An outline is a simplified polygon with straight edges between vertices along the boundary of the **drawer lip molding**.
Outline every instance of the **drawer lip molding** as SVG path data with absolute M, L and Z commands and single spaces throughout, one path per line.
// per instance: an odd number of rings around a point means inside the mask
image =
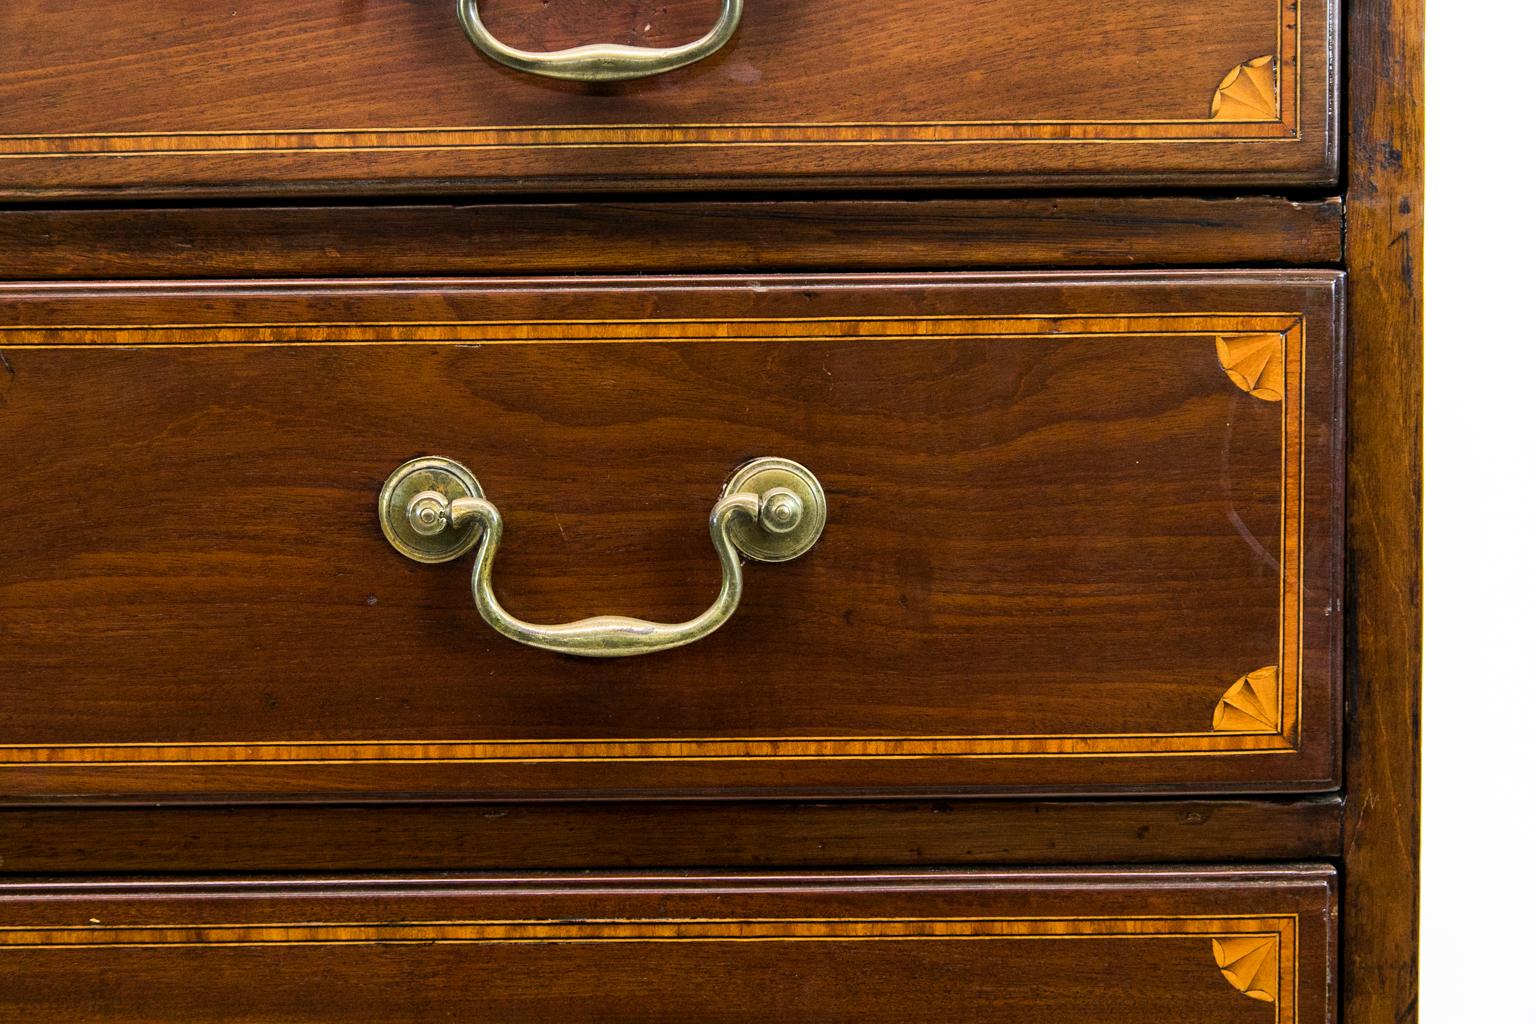
M 1337 180 L 1338 4 L 1332 0 L 1237 0 L 1209 9 L 1163 0 L 1124 13 L 1054 0 L 1023 21 L 1003 10 L 965 9 L 963 20 L 912 0 L 861 0 L 823 8 L 760 0 L 748 10 L 738 38 L 713 59 L 650 82 L 592 87 L 546 83 L 496 66 L 472 51 L 448 10 L 386 0 L 361 19 L 322 10 L 249 12 L 207 20 L 133 0 L 97 27 L 96 46 L 117 49 L 109 94 L 99 73 L 63 63 L 57 42 L 75 27 L 47 11 L 0 12 L 0 198 L 246 196 L 706 188 L 866 187 L 876 185 L 1327 185 Z M 277 89 L 268 76 L 281 68 L 302 82 Z M 53 74 L 49 103 L 38 104 L 35 82 Z M 217 62 L 191 62 L 212 47 L 224 56 Z M 891 45 L 895 34 L 925 40 L 919 45 Z M 682 4 L 668 19 L 688 20 Z
M 632 733 L 609 738 L 550 720 L 563 734 L 513 739 L 414 734 L 406 718 L 394 718 L 371 738 L 134 739 L 26 741 L 14 732 L 0 748 L 0 792 L 11 798 L 313 795 L 322 791 L 339 800 L 384 792 L 466 797 L 516 793 L 521 798 L 689 795 L 856 796 L 880 792 L 932 795 L 1075 792 L 1319 791 L 1336 787 L 1338 747 L 1338 532 L 1334 524 L 1341 452 L 1336 304 L 1340 301 L 1341 275 L 1322 272 L 1268 273 L 1200 275 L 1023 275 L 757 280 L 745 288 L 732 279 L 477 283 L 437 282 L 424 285 L 98 286 L 74 295 L 69 288 L 0 288 L 9 323 L 0 325 L 0 345 L 15 368 L 10 393 L 67 365 L 74 376 L 91 372 L 81 359 L 138 359 L 158 379 L 172 365 L 154 354 L 175 351 L 222 353 L 201 374 L 247 374 L 240 352 L 345 353 L 341 362 L 316 363 L 306 354 L 292 372 L 358 372 L 394 351 L 407 375 L 426 368 L 411 352 L 439 353 L 451 344 L 483 374 L 500 366 L 539 373 L 538 363 L 504 362 L 498 352 L 546 350 L 555 374 L 595 344 L 610 367 L 624 350 L 639 347 L 641 359 L 692 360 L 686 349 L 722 346 L 722 366 L 748 351 L 776 360 L 801 345 L 825 359 L 882 360 L 909 349 L 924 359 L 995 359 L 999 343 L 1043 345 L 1052 375 L 1103 374 L 1104 346 L 1181 346 L 1220 386 L 1202 383 L 1197 391 L 1158 400 L 1172 408 L 1226 409 L 1229 448 L 1235 421 L 1279 425 L 1278 535 L 1274 569 L 1279 586 L 1278 651 L 1255 655 L 1206 697 L 1205 723 L 1176 721 L 1163 730 L 1101 728 L 1043 687 L 1034 696 L 1058 699 L 1055 721 L 1079 723 L 1046 731 L 944 730 L 895 734 L 861 725 L 828 733 L 748 725 L 759 731 L 721 730 L 717 721 L 700 719 L 699 731 Z M 968 687 L 940 693 L 928 716 L 957 715 L 986 677 L 973 671 Z M 1014 702 L 1023 676 L 999 661 L 989 670 Z M 515 661 L 519 675 L 574 672 L 568 663 Z M 1019 388 L 1036 388 L 1039 371 L 997 363 L 984 373 L 1021 373 Z M 544 314 L 577 301 L 605 315 L 568 319 Z M 53 676 L 25 661 L 17 684 L 35 688 Z M 440 308 L 444 301 L 459 315 L 455 320 L 422 317 L 411 308 Z M 46 576 L 11 587 L 11 604 L 46 584 Z M 282 681 L 270 683 L 274 708 L 299 694 Z M 1045 393 L 1036 402 L 1080 401 L 1078 392 Z M 1134 677 L 1104 674 L 1126 696 Z M 574 679 L 549 693 L 570 693 L 594 681 Z M 705 657 L 734 656 L 736 638 Z M 113 391 L 128 388 L 126 377 L 95 385 Z M 1237 437 L 1245 458 L 1256 458 L 1253 441 Z M 387 308 L 396 320 L 373 320 L 371 308 Z M 723 670 L 691 667 L 702 682 Z M 797 443 L 817 445 L 833 440 L 814 433 Z M 686 662 L 656 663 L 664 677 Z M 187 448 L 177 446 L 157 458 L 177 460 Z M 648 307 L 644 316 L 623 315 L 638 302 Z M 450 656 L 450 647 L 438 643 L 434 662 Z M 773 656 L 748 646 L 747 661 Z M 513 685 L 504 699 L 515 705 L 521 688 Z M 1265 552 L 1264 543 L 1246 532 L 1254 551 Z M 876 406 L 857 406 L 860 416 L 876 416 Z M 496 663 L 517 656 L 497 646 Z M 1148 410 L 1146 430 L 1163 430 Z M 939 675 L 936 681 L 954 687 L 959 677 Z M 1180 474 L 1207 472 L 1194 466 L 1176 466 Z M 411 702 L 428 700 L 428 691 L 415 689 Z M 246 401 L 264 401 L 260 383 Z M 635 365 L 638 375 L 656 372 L 654 365 Z M 479 629 L 460 644 L 478 646 Z M 1003 409 L 1018 408 L 1017 398 L 1003 398 Z M 1235 595 L 1248 585 L 1221 583 Z M 1226 514 L 1245 532 L 1239 511 Z M 968 628 L 962 615 L 947 630 Z M 651 686 L 642 673 L 631 686 Z M 177 717 L 201 714 L 188 705 Z M 921 313 L 893 312 L 917 304 Z M 335 682 L 348 670 L 337 662 Z M 880 602 L 896 597 L 875 589 Z M 340 598 L 326 593 L 323 608 Z M 1222 474 L 1238 473 L 1223 460 Z M 1060 585 L 1071 594 L 1070 573 Z M 1251 478 L 1237 483 L 1252 492 Z
M 1342 857 L 1343 798 L 1333 794 L 1299 799 L 997 801 L 993 800 L 852 802 L 720 801 L 537 803 L 471 803 L 245 806 L 237 810 L 182 805 L 0 809 L 5 871 L 18 875 L 58 876 L 90 873 L 494 870 L 512 865 L 531 870 L 670 869 L 706 864 L 737 869 L 929 866 L 1265 862 Z
M 434 992 L 435 1004 L 463 1020 L 522 1018 L 557 1005 L 576 1013 L 568 993 L 545 1005 L 543 988 L 590 971 L 606 993 L 717 1019 L 750 1019 L 751 995 L 786 1000 L 788 1013 L 827 1009 L 865 1019 L 892 1019 L 891 990 L 866 971 L 902 971 L 900 1020 L 949 1019 L 961 1008 L 988 1020 L 1092 1020 L 1105 1003 L 1115 1003 L 1114 1020 L 1164 1020 L 1174 1007 L 1210 1020 L 1252 1020 L 1245 999 L 1269 1004 L 1277 1024 L 1326 1024 L 1333 1019 L 1336 878 L 1326 865 L 1284 865 L 1266 868 L 757 874 L 700 873 L 561 876 L 301 877 L 278 881 L 211 879 L 0 883 L 0 964 L 17 969 L 0 1000 L 27 1000 L 30 986 L 49 984 L 53 994 L 28 1015 L 41 1024 L 83 1012 L 101 996 L 90 978 L 112 977 L 115 1006 L 162 1005 L 173 1022 L 178 1010 L 239 1001 L 281 1020 L 299 1008 L 282 979 L 321 964 L 326 983 L 302 985 L 303 1013 L 337 1012 L 331 1003 L 363 976 L 378 982 L 352 994 L 347 1020 L 380 1020 L 401 970 L 431 978 L 450 964 L 454 985 Z M 821 968 L 836 994 L 817 984 L 785 988 L 780 966 L 806 944 L 829 947 Z M 968 962 L 988 997 L 953 985 L 953 970 Z M 491 978 L 496 978 L 494 1007 L 478 1001 L 467 978 Z M 1117 961 L 1124 981 L 1109 994 L 1100 985 L 1106 955 Z M 174 959 L 195 950 L 208 971 L 177 971 Z M 1054 990 L 1043 1004 L 1033 975 L 1044 971 Z M 128 973 L 101 969 L 124 958 L 139 966 Z M 715 985 L 691 984 L 700 973 L 717 978 Z M 409 961 L 391 953 L 409 947 Z
M 487 203 L 428 205 L 38 209 L 0 209 L 0 279 L 36 280 L 467 275 L 722 272 L 1006 270 L 1020 268 L 1285 265 L 1322 266 L 1343 261 L 1343 202 L 1337 198 L 1302 202 L 1259 196 L 1228 198 L 1107 196 L 944 199 L 686 200 Z

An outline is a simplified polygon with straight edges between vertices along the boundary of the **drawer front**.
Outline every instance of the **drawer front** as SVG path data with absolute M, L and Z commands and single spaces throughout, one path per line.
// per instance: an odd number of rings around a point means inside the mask
M 169 1024 L 241 1020 L 375 1024 L 441 1019 L 465 1022 L 827 1021 L 1046 1024 L 1157 1024 L 1178 1019 L 1213 1024 L 1325 1024 L 1333 1019 L 1333 875 L 1326 867 L 1202 872 L 1072 872 L 881 875 L 378 879 L 367 881 L 96 883 L 0 886 L 0 1007 L 34 1024 L 157 1020 Z
M 452 0 L 376 0 L 365 5 L 276 0 L 235 10 L 190 0 L 120 0 L 88 22 L 91 60 L 81 60 L 82 14 L 66 5 L 24 0 L 0 6 L 0 195 L 46 198 L 109 191 L 114 195 L 571 188 L 927 184 L 1326 184 L 1335 180 L 1336 6 L 1331 0 L 1145 1 L 1134 5 L 1077 0 L 944 4 L 913 0 L 847 0 L 824 4 L 746 0 L 739 26 L 722 49 L 697 64 L 654 77 L 599 85 L 555 80 L 501 66 L 478 51 L 459 25 Z M 722 12 L 722 0 L 681 0 L 662 6 L 630 0 L 485 0 L 482 23 L 511 46 L 543 52 L 593 42 L 656 46 L 682 44 L 708 34 Z
M 0 500 L 9 528 L 0 535 L 0 645 L 6 652 L 0 790 L 7 799 L 265 797 L 966 794 L 1334 789 L 1339 711 L 1339 275 L 1253 274 L 940 276 L 234 285 L 10 286 L 0 292 L 0 428 L 18 458 Z M 377 517 L 379 488 L 399 464 L 433 454 L 454 458 L 474 473 L 509 525 L 489 583 L 511 614 L 552 624 L 602 613 L 677 623 L 710 607 L 722 585 L 707 522 L 724 480 L 747 459 L 778 456 L 805 465 L 824 486 L 827 526 L 812 549 L 794 562 L 746 565 L 739 608 L 717 632 L 674 650 L 614 660 L 564 656 L 503 639 L 476 613 L 468 561 L 419 565 L 393 550 Z

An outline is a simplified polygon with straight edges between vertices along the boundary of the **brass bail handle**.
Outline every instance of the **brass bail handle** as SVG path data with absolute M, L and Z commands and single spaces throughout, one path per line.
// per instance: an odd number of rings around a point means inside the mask
M 458 0 L 458 18 L 466 34 L 480 51 L 497 62 L 520 71 L 551 78 L 588 82 L 607 82 L 631 80 L 665 73 L 705 59 L 723 47 L 737 31 L 743 14 L 744 0 L 722 0 L 722 12 L 714 27 L 703 37 L 685 45 L 661 48 L 611 44 L 592 44 L 556 51 L 539 52 L 516 49 L 501 42 L 486 28 L 479 14 L 478 0 Z
M 428 457 L 404 463 L 387 479 L 379 498 L 380 525 L 387 539 L 401 554 L 427 564 L 453 560 L 478 545 L 471 578 L 472 598 L 481 616 L 497 633 L 529 646 L 576 656 L 602 658 L 625 657 L 668 650 L 699 640 L 720 628 L 739 607 L 743 588 L 741 556 L 764 562 L 789 561 L 807 552 L 818 541 L 826 521 L 825 493 L 813 473 L 787 459 L 761 458 L 745 464 L 732 475 L 709 515 L 709 533 L 722 568 L 722 583 L 715 601 L 698 616 L 681 623 L 660 623 L 620 616 L 598 616 L 564 624 L 540 625 L 522 621 L 503 609 L 492 588 L 492 568 L 504 531 L 503 517 L 465 466 L 445 457 Z

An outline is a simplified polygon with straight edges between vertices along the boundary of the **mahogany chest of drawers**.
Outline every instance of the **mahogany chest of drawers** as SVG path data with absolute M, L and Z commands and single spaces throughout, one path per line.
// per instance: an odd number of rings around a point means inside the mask
M 1414 0 L 967 3 L 759 0 L 278 3 L 235 8 L 128 0 L 96 14 L 25 0 L 0 11 L 0 428 L 9 455 L 0 543 L 0 1004 L 7 1018 L 52 1022 L 953 1021 L 1371 1024 L 1414 1020 L 1416 946 L 1421 9 Z

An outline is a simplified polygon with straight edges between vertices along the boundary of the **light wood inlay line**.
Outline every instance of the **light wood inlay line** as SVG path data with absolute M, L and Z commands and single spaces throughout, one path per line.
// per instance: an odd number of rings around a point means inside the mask
M 495 921 L 206 923 L 163 925 L 8 927 L 0 930 L 0 948 L 41 947 L 201 946 L 229 944 L 440 941 L 491 942 L 729 940 L 788 940 L 1032 938 L 1037 939 L 1110 938 L 1294 938 L 1297 916 L 1212 916 L 1061 918 L 818 918 L 617 919 L 586 921 L 517 920 Z

